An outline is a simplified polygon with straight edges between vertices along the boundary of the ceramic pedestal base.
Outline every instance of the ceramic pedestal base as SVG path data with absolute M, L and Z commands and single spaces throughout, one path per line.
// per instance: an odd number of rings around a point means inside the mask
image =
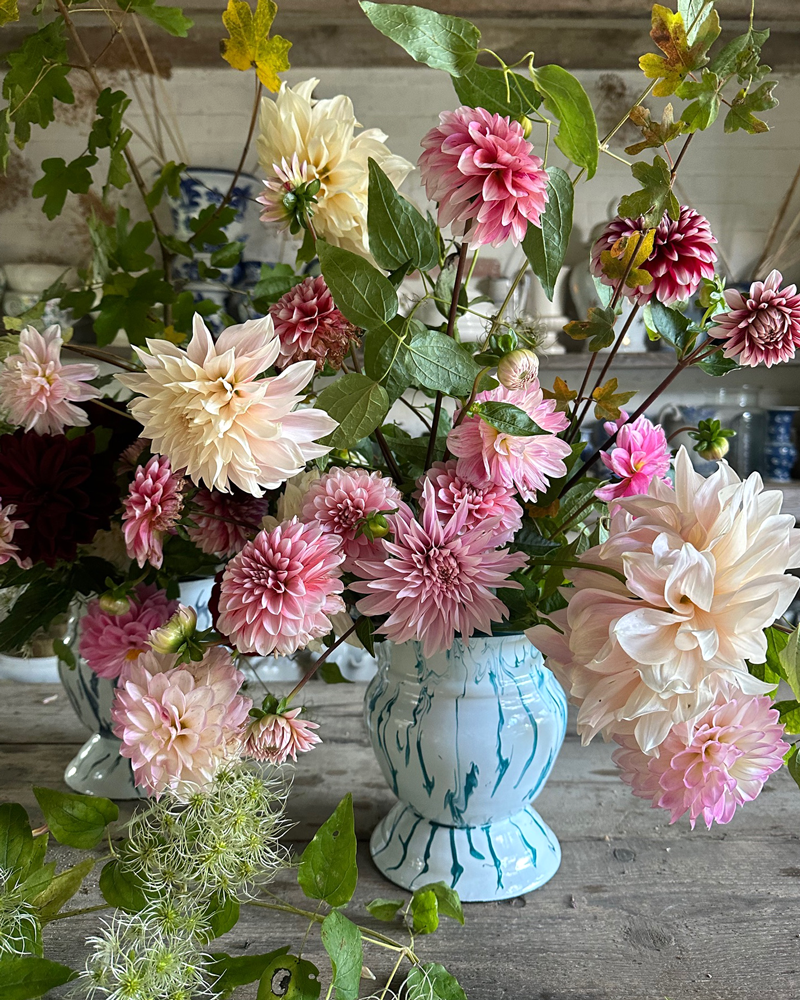
M 129 800 L 143 797 L 143 793 L 135 787 L 130 761 L 120 755 L 120 741 L 112 735 L 106 736 L 96 733 L 89 738 L 66 768 L 64 778 L 66 783 L 77 792 L 121 800 Z

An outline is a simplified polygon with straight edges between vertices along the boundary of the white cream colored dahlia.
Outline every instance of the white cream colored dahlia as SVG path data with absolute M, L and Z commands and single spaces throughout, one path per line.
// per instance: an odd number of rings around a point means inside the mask
M 800 534 L 792 515 L 781 515 L 782 493 L 763 490 L 762 478 L 756 472 L 743 482 L 724 461 L 708 480 L 696 473 L 683 447 L 675 459 L 675 489 L 655 477 L 644 495 L 619 498 L 607 541 L 586 551 L 581 558 L 588 567 L 572 573 L 574 588 L 562 591 L 570 606 L 551 617 L 563 635 L 543 624 L 528 631 L 529 638 L 548 657 L 547 661 L 579 709 L 578 730 L 586 743 L 600 731 L 607 740 L 615 735 L 632 736 L 645 753 L 654 753 L 676 723 L 688 722 L 707 712 L 720 692 L 739 691 L 747 695 L 760 695 L 770 689 L 748 673 L 746 662 L 763 663 L 767 652 L 764 630 L 786 611 L 800 585 L 786 570 L 800 565 Z M 625 581 L 592 568 L 589 564 L 616 571 Z
M 184 469 L 196 484 L 228 493 L 232 484 L 255 496 L 262 496 L 265 488 L 274 489 L 304 469 L 307 461 L 325 454 L 329 449 L 315 442 L 335 429 L 337 423 L 320 409 L 296 408 L 301 399 L 299 393 L 315 375 L 315 362 L 305 361 L 288 366 L 278 377 L 258 378 L 277 358 L 280 348 L 270 316 L 226 328 L 215 343 L 200 317 L 195 315 L 193 336 L 186 351 L 165 340 L 147 340 L 147 351 L 135 348 L 146 371 L 117 377 L 121 383 L 139 395 L 128 405 L 133 415 L 143 424 L 143 435 L 152 441 L 152 450 L 169 457 L 173 469 Z
M 355 130 L 361 127 L 355 116 L 351 99 L 343 94 L 324 100 L 314 100 L 311 95 L 320 80 L 312 78 L 291 88 L 284 83 L 275 99 L 264 98 L 262 102 L 258 149 L 260 165 L 266 175 L 265 190 L 258 200 L 266 206 L 263 221 L 288 222 L 282 199 L 297 184 L 319 180 L 320 186 L 313 212 L 313 224 L 317 235 L 335 245 L 369 257 L 367 232 L 368 159 L 373 158 L 397 188 L 413 168 L 412 164 L 391 152 L 385 144 L 387 135 L 378 129 L 366 129 L 356 135 Z

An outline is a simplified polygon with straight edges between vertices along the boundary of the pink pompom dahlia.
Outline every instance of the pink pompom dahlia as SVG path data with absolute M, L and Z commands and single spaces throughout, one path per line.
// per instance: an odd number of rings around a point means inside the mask
M 166 592 L 151 585 L 140 585 L 129 599 L 130 609 L 122 615 L 114 615 L 103 610 L 98 599 L 91 601 L 81 623 L 79 651 L 91 669 L 99 676 L 112 679 L 118 677 L 125 667 L 149 649 L 148 638 L 151 632 L 165 623 L 178 607 L 178 602 L 167 598 Z
M 428 196 L 439 204 L 438 220 L 441 227 L 452 224 L 454 234 L 463 236 L 467 222 L 473 222 L 467 236 L 473 247 L 488 244 L 498 247 L 510 239 L 515 246 L 524 238 L 529 222 L 537 226 L 547 201 L 547 177 L 540 158 L 532 153 L 533 145 L 526 140 L 520 123 L 479 108 L 460 107 L 440 114 L 440 124 L 430 130 L 422 140 L 423 152 L 419 159 L 419 168 Z
M 508 609 L 493 591 L 498 587 L 519 589 L 520 585 L 508 577 L 527 563 L 527 555 L 496 548 L 495 538 L 501 518 L 487 518 L 481 526 L 466 534 L 462 533 L 468 514 L 466 503 L 443 525 L 437 516 L 434 485 L 429 479 L 423 487 L 424 505 L 421 524 L 404 511 L 396 517 L 394 541 L 383 540 L 381 553 L 359 561 L 357 571 L 363 579 L 351 584 L 352 590 L 366 595 L 358 601 L 357 608 L 363 615 L 389 616 L 379 630 L 389 639 L 399 643 L 415 638 L 422 643 L 425 657 L 449 647 L 457 633 L 466 640 L 477 630 L 491 635 L 492 623 L 507 617 Z
M 707 220 L 693 209 L 682 205 L 678 220 L 671 220 L 666 212 L 656 231 L 653 253 L 641 267 L 654 278 L 650 285 L 623 286 L 623 294 L 642 306 L 654 298 L 668 306 L 686 301 L 695 293 L 703 278 L 712 279 L 717 256 L 713 247 L 716 242 Z M 643 218 L 635 219 L 617 217 L 610 222 L 592 248 L 591 259 L 591 272 L 606 285 L 616 287 L 620 279 L 605 276 L 601 257 L 602 251 L 609 251 L 620 238 L 648 231 Z
M 313 360 L 320 371 L 326 363 L 333 369 L 340 368 L 344 357 L 356 335 L 356 329 L 337 308 L 323 276 L 309 276 L 291 289 L 270 308 L 275 331 L 280 341 L 280 354 L 275 364 L 281 368 L 298 361 Z
M 194 526 L 187 527 L 189 538 L 205 553 L 223 558 L 235 555 L 260 528 L 262 519 L 268 512 L 268 499 L 253 497 L 233 486 L 230 494 L 224 494 L 216 490 L 200 489 L 191 500 L 198 509 L 189 514 Z
M 605 423 L 605 430 L 610 435 L 617 431 L 616 443 L 609 452 L 601 452 L 601 461 L 618 479 L 596 490 L 595 495 L 600 499 L 609 503 L 621 497 L 646 493 L 652 479 L 656 477 L 664 478 L 670 467 L 671 454 L 663 428 L 642 416 L 628 424 L 628 414 L 622 411 L 619 421 Z
M 746 298 L 736 289 L 727 289 L 724 294 L 731 311 L 715 315 L 709 335 L 725 340 L 724 353 L 726 357 L 735 359 L 739 364 L 754 367 L 763 362 L 767 367 L 793 359 L 800 342 L 800 297 L 794 284 L 781 288 L 782 274 L 774 269 L 764 282 L 753 282 Z
M 240 652 L 248 653 L 289 655 L 331 631 L 330 615 L 343 611 L 341 568 L 343 557 L 340 538 L 332 533 L 324 533 L 320 524 L 303 524 L 293 519 L 280 524 L 271 531 L 262 531 L 229 562 L 223 575 L 219 604 L 218 629 L 234 643 Z
M 371 515 L 384 511 L 390 530 L 394 520 L 392 512 L 406 507 L 401 494 L 390 478 L 384 477 L 378 472 L 369 473 L 360 469 L 335 467 L 310 484 L 305 495 L 301 516 L 303 521 L 319 524 L 324 532 L 331 532 L 342 538 L 344 558 L 343 571 L 356 572 L 356 560 L 366 557 L 375 543 L 360 530 Z
M 3 506 L 0 498 L 0 566 L 13 559 L 20 568 L 29 568 L 31 564 L 31 559 L 21 559 L 19 546 L 13 543 L 13 538 L 17 529 L 28 529 L 26 521 L 12 518 L 16 510 L 16 505 L 11 504 Z
M 739 695 L 731 700 L 719 700 L 696 720 L 675 724 L 655 755 L 644 754 L 632 737 L 615 737 L 620 746 L 612 756 L 620 768 L 623 781 L 630 785 L 635 795 L 670 811 L 672 824 L 688 812 L 692 829 L 700 817 L 709 829 L 713 822 L 724 824 L 730 822 L 737 807 L 756 798 L 769 776 L 780 768 L 789 745 L 783 741 L 784 727 L 779 721 L 779 714 L 768 697 L 747 697 Z
M 307 752 L 322 741 L 314 731 L 320 727 L 315 723 L 298 718 L 302 709 L 288 710 L 281 715 L 269 714 L 253 720 L 247 727 L 244 737 L 243 753 L 248 757 L 275 765 L 283 764 L 290 758 L 296 762 L 298 752 Z
M 138 465 L 127 496 L 124 501 L 123 529 L 127 553 L 141 568 L 148 562 L 157 569 L 161 567 L 163 560 L 163 540 L 165 534 L 173 534 L 180 519 L 183 506 L 183 476 L 173 472 L 168 458 L 156 454 L 144 466 Z
M 426 501 L 424 491 L 425 482 L 430 481 L 434 488 L 433 500 L 437 514 L 442 523 L 446 523 L 464 504 L 466 513 L 462 534 L 481 527 L 487 519 L 494 518 L 497 526 L 493 538 L 495 545 L 499 547 L 509 542 L 521 526 L 523 509 L 515 499 L 513 490 L 501 485 L 487 484 L 478 487 L 458 474 L 456 459 L 445 462 L 435 462 L 425 475 L 419 479 L 414 497 L 424 505 Z
M 534 380 L 525 389 L 509 390 L 502 386 L 477 395 L 476 402 L 493 401 L 507 402 L 523 410 L 545 433 L 528 436 L 514 436 L 499 431 L 476 414 L 468 416 L 448 434 L 448 449 L 458 458 L 457 473 L 467 481 L 478 484 L 491 484 L 517 490 L 525 500 L 535 501 L 538 492 L 547 490 L 550 480 L 563 477 L 567 471 L 564 459 L 571 454 L 570 445 L 555 435 L 568 427 L 568 417 L 556 410 L 556 401 L 544 399 L 538 380 Z

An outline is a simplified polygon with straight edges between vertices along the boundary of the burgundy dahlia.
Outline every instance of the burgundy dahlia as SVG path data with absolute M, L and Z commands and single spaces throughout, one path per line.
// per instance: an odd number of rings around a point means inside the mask
M 42 435 L 20 431 L 0 436 L 0 495 L 5 503 L 15 505 L 15 517 L 28 526 L 15 531 L 14 543 L 19 546 L 20 558 L 41 561 L 52 567 L 59 559 L 75 559 L 77 545 L 91 542 L 97 530 L 110 528 L 109 518 L 119 503 L 119 495 L 108 454 L 94 455 L 94 435 L 87 434 L 71 440 L 63 435 Z
M 712 235 L 708 221 L 693 209 L 682 205 L 678 220 L 671 220 L 666 212 L 656 231 L 653 253 L 642 266 L 654 278 L 650 284 L 633 287 L 623 286 L 623 293 L 640 305 L 644 305 L 654 297 L 665 305 L 686 301 L 695 293 L 703 278 L 713 278 L 717 255 L 712 246 L 718 241 Z M 610 222 L 592 248 L 591 259 L 591 272 L 605 284 L 616 288 L 619 278 L 609 278 L 604 274 L 601 253 L 610 250 L 620 238 L 648 231 L 643 218 L 634 219 L 617 217 Z
M 275 330 L 280 340 L 281 352 L 276 362 L 279 369 L 297 361 L 314 360 L 319 371 L 327 362 L 332 369 L 340 368 L 344 357 L 356 335 L 356 329 L 335 306 L 332 296 L 322 275 L 315 277 L 308 277 L 291 289 L 270 308 Z
M 768 367 L 794 358 L 796 349 L 800 344 L 800 297 L 794 284 L 781 288 L 782 274 L 774 269 L 764 282 L 753 282 L 746 297 L 734 289 L 726 289 L 725 295 L 730 311 L 715 316 L 709 334 L 715 338 L 725 338 L 724 353 L 727 358 L 735 358 L 741 365 L 754 367 L 762 362 Z

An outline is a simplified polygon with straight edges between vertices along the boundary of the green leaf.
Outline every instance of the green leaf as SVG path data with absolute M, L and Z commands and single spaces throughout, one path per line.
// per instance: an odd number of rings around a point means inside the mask
M 682 123 L 673 121 L 673 105 L 669 102 L 665 107 L 660 121 L 653 120 L 649 110 L 641 105 L 634 106 L 629 113 L 629 120 L 637 126 L 642 132 L 643 140 L 625 148 L 625 152 L 631 155 L 637 155 L 648 148 L 657 148 L 672 141 L 680 135 L 683 129 Z
M 336 448 L 349 448 L 372 432 L 382 422 L 388 411 L 390 404 L 389 397 L 384 387 L 362 374 L 348 373 L 339 378 L 320 393 L 315 404 L 339 422 L 339 427 L 326 437 L 325 442 Z
M 321 988 L 318 969 L 309 961 L 288 954 L 275 958 L 262 973 L 256 1000 L 316 1000 L 320 996 Z
M 438 245 L 436 229 L 431 220 L 423 216 L 413 205 L 400 195 L 377 162 L 370 157 L 369 164 L 368 229 L 370 250 L 378 265 L 385 270 L 390 271 L 410 262 L 413 269 L 428 271 L 438 263 Z
M 153 312 L 155 304 L 173 302 L 175 295 L 172 286 L 164 280 L 162 270 L 152 270 L 136 277 L 125 273 L 116 274 L 104 286 L 104 294 L 100 306 L 100 312 L 93 326 L 100 346 L 111 344 L 120 329 L 125 330 L 132 344 L 143 345 L 146 339 L 155 337 L 165 329 L 163 323 Z
M 442 965 L 435 963 L 427 963 L 422 965 L 414 966 L 410 971 L 406 980 L 407 994 L 407 1000 L 466 1000 L 466 995 L 457 981 Z
M 45 889 L 30 901 L 39 911 L 39 916 L 43 924 L 51 920 L 76 893 L 89 873 L 93 870 L 95 863 L 95 858 L 87 858 L 55 876 Z
M 67 104 L 74 104 L 74 95 L 67 78 L 69 70 L 63 19 L 56 18 L 38 31 L 27 36 L 18 50 L 5 55 L 9 68 L 3 80 L 3 96 L 9 101 L 8 120 L 14 122 L 14 138 L 16 144 L 21 150 L 30 139 L 32 123 L 44 128 L 54 121 L 54 100 Z
M 779 653 L 778 658 L 783 670 L 783 675 L 796 698 L 800 699 L 800 626 L 790 635 L 785 646 Z
M 50 831 L 59 843 L 72 847 L 84 849 L 92 849 L 100 842 L 108 824 L 117 820 L 119 813 L 117 805 L 107 798 L 61 792 L 56 790 L 34 786 L 33 791 Z
M 19 881 L 24 880 L 28 873 L 34 849 L 32 831 L 27 813 L 23 807 L 16 803 L 1 803 L 0 808 L 0 871 L 14 874 Z
M 356 860 L 357 843 L 355 833 L 352 794 L 348 793 L 331 816 L 319 829 L 302 854 L 298 870 L 298 882 L 305 895 L 310 898 L 323 900 L 332 907 L 344 906 L 351 899 L 356 887 L 358 876 Z
M 140 912 L 149 903 L 143 891 L 139 880 L 133 873 L 122 866 L 118 860 L 112 859 L 102 869 L 99 881 L 99 887 L 104 899 L 112 906 L 130 913 Z
M 485 402 L 474 404 L 473 409 L 483 420 L 501 433 L 517 437 L 526 437 L 543 433 L 543 429 L 533 421 L 525 411 L 510 403 L 490 400 Z
M 791 734 L 795 734 L 800 733 L 800 701 L 794 700 L 783 700 L 775 703 L 772 707 L 779 712 L 779 721 L 786 727 L 786 731 Z
M 293 268 L 287 264 L 278 263 L 273 266 L 266 264 L 262 264 L 259 280 L 252 291 L 253 302 L 261 302 L 265 305 L 273 304 L 301 280 L 295 273 Z
M 330 958 L 333 972 L 332 986 L 336 1000 L 358 1000 L 361 973 L 363 962 L 363 950 L 361 933 L 356 925 L 338 911 L 334 910 L 326 916 L 321 925 L 321 941 Z
M 759 67 L 759 59 L 762 47 L 769 37 L 769 28 L 762 31 L 750 30 L 744 34 L 735 38 L 723 47 L 715 57 L 710 66 L 710 70 L 723 79 L 735 74 L 739 77 L 740 82 L 745 83 L 770 71 L 768 67 Z
M 237 987 L 247 985 L 260 979 L 265 971 L 275 960 L 288 953 L 290 946 L 285 946 L 270 953 L 238 956 L 231 956 L 225 953 L 212 953 L 206 967 L 215 992 L 223 1000 L 227 1000 Z
M 788 644 L 789 636 L 785 633 L 771 626 L 764 630 L 764 634 L 767 641 L 767 650 L 764 664 L 754 664 L 748 661 L 748 670 L 752 675 L 765 682 L 777 686 L 781 680 L 788 680 L 781 658 L 781 654 Z
M 9 137 L 10 131 L 10 106 L 0 110 L 0 174 L 6 174 L 10 153 Z
M 462 905 L 457 891 L 442 881 L 434 882 L 420 888 L 432 891 L 436 895 L 439 914 L 455 920 L 463 926 L 465 921 Z
M 655 298 L 649 303 L 647 317 L 648 323 L 659 335 L 663 339 L 675 349 L 677 358 L 681 359 L 692 346 L 697 334 L 691 331 L 691 321 L 681 313 L 664 305 Z
M 718 350 L 695 364 L 699 368 L 708 374 L 715 377 L 721 377 L 740 367 L 737 361 L 733 358 L 726 358 L 722 350 Z
M 327 684 L 332 684 L 353 683 L 344 677 L 339 666 L 335 662 L 328 660 L 321 665 L 317 672 L 320 679 Z
M 704 69 L 700 81 L 685 80 L 677 89 L 676 93 L 679 98 L 693 102 L 682 111 L 681 120 L 684 125 L 684 131 L 690 133 L 708 128 L 717 118 L 721 104 L 720 96 L 721 82 L 718 76 L 709 70 Z
M 180 7 L 158 5 L 155 0 L 117 0 L 117 4 L 121 10 L 135 13 L 151 21 L 174 37 L 186 37 L 194 22 L 189 18 L 184 16 Z
M 371 331 L 366 334 L 363 341 L 364 361 L 364 373 L 375 381 L 383 384 L 392 403 L 397 400 L 411 384 L 413 377 L 409 364 L 408 348 L 404 337 L 409 340 L 415 332 L 424 331 L 424 326 L 413 320 L 409 321 L 397 316 L 381 329 Z
M 735 132 L 741 129 L 751 134 L 765 133 L 769 130 L 768 125 L 762 120 L 755 117 L 754 112 L 762 112 L 777 106 L 779 102 L 771 95 L 778 81 L 766 81 L 754 90 L 749 91 L 741 89 L 731 102 L 732 106 L 725 119 L 723 130 L 727 133 Z
M 237 898 L 217 893 L 209 902 L 207 913 L 207 917 L 209 924 L 209 938 L 212 939 L 223 936 L 235 927 L 240 917 L 240 904 Z
M 373 624 L 370 618 L 362 615 L 357 622 L 355 634 L 364 646 L 367 651 L 370 655 L 375 655 L 374 646 L 374 640 L 373 636 L 374 632 Z
M 617 392 L 618 384 L 617 378 L 611 378 L 603 385 L 596 387 L 592 393 L 592 399 L 596 403 L 594 411 L 596 420 L 619 420 L 621 409 L 639 390 Z
M 124 113 L 131 104 L 131 99 L 127 97 L 124 91 L 113 91 L 108 86 L 98 95 L 96 107 L 97 117 L 93 123 L 88 139 L 88 148 L 90 153 L 94 154 L 99 149 L 112 147 L 121 133 Z M 128 139 L 133 134 L 128 131 Z
M 534 273 L 539 279 L 548 299 L 552 302 L 556 279 L 562 267 L 569 243 L 572 227 L 574 191 L 570 178 L 561 168 L 551 166 L 548 170 L 548 201 L 540 220 L 540 227 L 529 225 L 522 243 L 522 247 Z
M 10 651 L 19 650 L 38 629 L 48 626 L 53 619 L 67 610 L 73 595 L 69 586 L 59 579 L 44 578 L 36 580 L 22 592 L 15 602 L 7 617 L 0 622 L 0 649 Z
M 159 205 L 165 192 L 171 197 L 177 199 L 180 194 L 180 178 L 182 173 L 186 168 L 186 164 L 169 161 L 162 168 L 159 175 L 145 199 L 147 208 L 152 211 Z
M 586 321 L 571 321 L 564 328 L 566 334 L 576 340 L 589 340 L 589 350 L 595 352 L 610 346 L 615 340 L 614 325 L 616 321 L 616 311 L 610 307 L 590 307 Z
M 130 213 L 127 208 L 120 206 L 117 211 L 116 228 L 116 239 L 115 246 L 109 261 L 118 268 L 125 271 L 133 272 L 147 269 L 153 264 L 153 257 L 145 251 L 152 245 L 154 237 L 153 223 L 149 221 L 139 221 L 129 230 Z
M 649 53 L 640 57 L 639 64 L 646 77 L 658 81 L 653 88 L 654 96 L 662 97 L 671 95 L 689 73 L 701 67 L 708 61 L 706 53 L 720 33 L 719 17 L 713 7 L 705 18 L 701 18 L 691 27 L 691 41 L 687 35 L 687 26 L 680 10 L 676 13 L 661 4 L 654 4 L 652 11 L 652 26 L 650 34 L 655 43 L 662 50 L 663 56 Z
M 701 16 L 708 7 L 712 6 L 714 0 L 678 0 L 677 9 L 681 16 L 685 27 L 687 42 L 691 45 L 696 39 L 700 31 L 702 24 L 702 20 Z
M 800 744 L 796 743 L 789 752 L 785 759 L 789 772 L 796 784 L 800 787 L 800 757 L 798 757 L 798 751 L 800 748 Z
M 593 177 L 597 168 L 599 147 L 596 118 L 590 101 L 580 82 L 571 74 L 556 64 L 532 69 L 533 86 L 544 96 L 544 107 L 561 121 L 554 141 L 563 154 L 574 163 L 585 168 L 589 179 Z
M 396 919 L 398 911 L 404 906 L 405 901 L 402 899 L 397 900 L 395 899 L 377 898 L 366 904 L 366 908 L 372 917 L 384 922 L 392 922 Z
M 67 164 L 63 158 L 57 157 L 45 159 L 42 163 L 44 175 L 34 183 L 31 194 L 36 198 L 44 198 L 42 209 L 48 219 L 53 220 L 61 213 L 68 193 L 87 193 L 92 183 L 92 176 L 88 169 L 97 163 L 97 157 L 93 155 L 83 155 Z
M 318 240 L 317 250 L 323 275 L 338 308 L 354 324 L 368 329 L 379 326 L 393 318 L 398 312 L 398 302 L 395 290 L 383 274 L 361 257 L 353 253 Z
M 413 337 L 409 346 L 408 366 L 416 382 L 427 388 L 458 396 L 468 396 L 477 377 L 481 370 L 470 355 L 451 338 L 436 331 L 426 330 Z
M 212 253 L 210 259 L 213 266 L 221 268 L 229 268 L 233 267 L 239 262 L 244 248 L 244 244 L 240 242 L 232 242 L 221 247 Z
M 415 891 L 412 897 L 410 909 L 414 934 L 430 934 L 437 930 L 439 923 L 437 894 L 430 889 L 421 888 Z
M 657 226 L 661 222 L 665 210 L 674 221 L 679 217 L 680 207 L 676 197 L 672 191 L 670 181 L 670 170 L 665 160 L 660 156 L 656 156 L 652 165 L 639 161 L 633 164 L 631 169 L 635 179 L 641 184 L 642 189 L 624 197 L 620 200 L 618 211 L 621 216 L 630 217 L 644 216 L 647 227 Z
M 0 958 L 0 980 L 3 1000 L 36 1000 L 57 987 L 74 980 L 78 974 L 73 970 L 59 963 L 35 956 L 11 956 L 5 955 Z
M 221 209 L 218 205 L 210 204 L 200 211 L 196 217 L 189 220 L 189 228 L 193 234 L 190 241 L 196 248 L 210 252 L 215 248 L 229 242 L 224 229 L 236 219 L 237 210 L 229 205 Z
M 0 27 L 10 23 L 15 22 L 19 20 L 20 16 L 17 0 L 0 0 Z
M 480 33 L 473 23 L 461 18 L 439 14 L 432 10 L 415 6 L 372 2 L 360 0 L 360 5 L 373 25 L 383 34 L 398 44 L 417 61 L 457 77 L 467 72 L 475 65 L 480 37 Z
M 491 113 L 518 119 L 526 117 L 542 103 L 542 97 L 529 79 L 516 73 L 498 68 L 488 68 L 476 64 L 464 74 L 451 78 L 458 97 L 463 105 L 483 108 Z

